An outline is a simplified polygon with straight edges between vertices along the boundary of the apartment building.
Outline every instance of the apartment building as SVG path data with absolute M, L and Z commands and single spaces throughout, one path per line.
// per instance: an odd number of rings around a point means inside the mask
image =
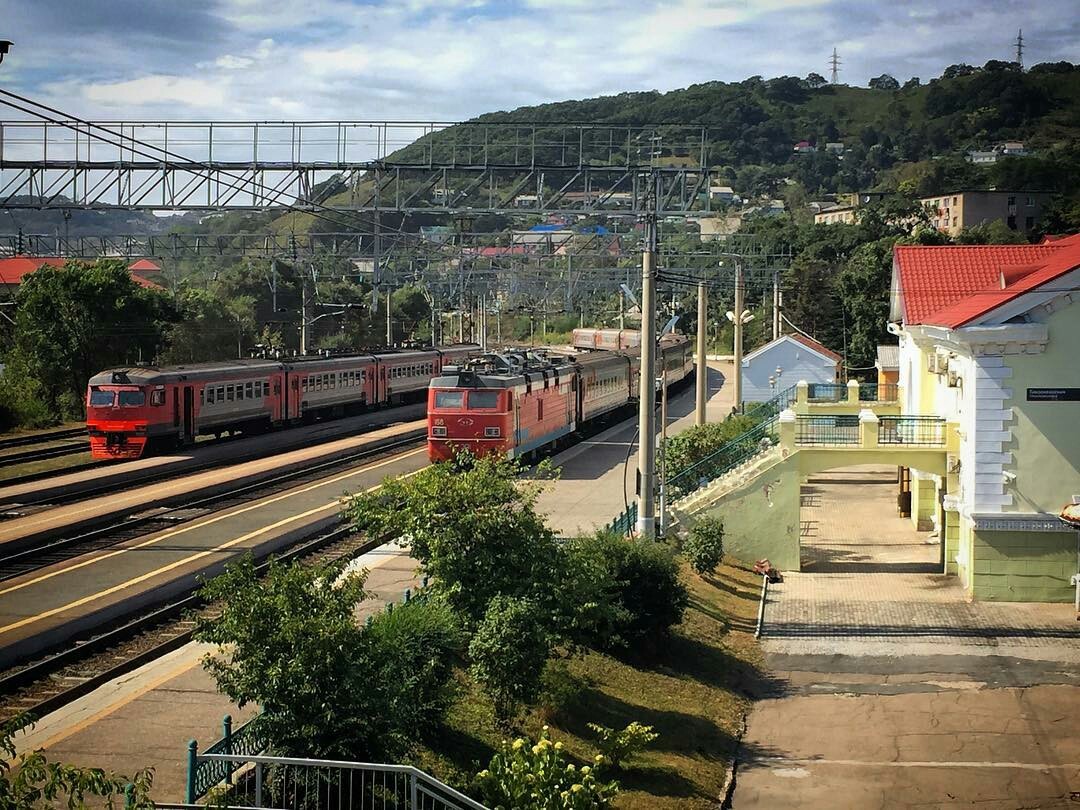
M 1030 231 L 1038 225 L 1051 195 L 1045 192 L 983 190 L 961 190 L 950 193 L 922 198 L 919 202 L 930 212 L 931 222 L 938 230 L 951 236 L 957 236 L 963 229 L 996 221 L 1002 221 L 1012 230 Z

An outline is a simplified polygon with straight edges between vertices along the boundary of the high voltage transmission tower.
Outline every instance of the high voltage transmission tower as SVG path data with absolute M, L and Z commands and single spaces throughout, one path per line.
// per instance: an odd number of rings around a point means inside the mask
M 831 84 L 835 85 L 839 83 L 839 69 L 841 62 L 839 55 L 838 57 L 837 49 L 834 47 L 832 55 L 829 61 L 831 69 Z
M 1018 33 L 1015 42 L 1016 56 L 1015 60 L 1022 70 L 1023 68 L 1023 40 L 1022 29 L 1018 29 Z

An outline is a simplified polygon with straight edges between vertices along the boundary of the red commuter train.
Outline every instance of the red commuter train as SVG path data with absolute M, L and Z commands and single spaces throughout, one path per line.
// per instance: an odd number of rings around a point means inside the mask
M 394 351 L 354 355 L 297 357 L 279 360 L 255 359 L 165 367 L 133 367 L 104 371 L 89 379 L 87 399 L 87 423 L 92 457 L 100 459 L 130 459 L 140 457 L 150 449 L 174 447 L 192 443 L 198 435 L 238 431 L 256 433 L 319 418 L 338 417 L 355 411 L 421 398 L 431 379 L 440 375 L 444 366 L 457 366 L 481 351 L 478 345 L 466 344 L 438 349 Z
M 431 380 L 428 395 L 428 457 L 434 462 L 450 459 L 461 447 L 478 456 L 499 452 L 511 457 L 521 457 L 562 444 L 575 432 L 638 399 L 640 379 L 640 361 L 636 351 L 593 351 L 571 356 L 546 356 L 525 352 L 480 355 L 463 366 L 444 369 L 443 374 Z M 692 347 L 684 336 L 670 335 L 661 340 L 658 364 L 664 370 L 669 388 L 693 375 Z

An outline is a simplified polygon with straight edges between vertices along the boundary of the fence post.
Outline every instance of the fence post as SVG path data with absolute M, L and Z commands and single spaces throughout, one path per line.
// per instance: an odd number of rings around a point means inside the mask
M 185 796 L 185 803 L 190 804 L 194 804 L 197 798 L 196 793 L 196 776 L 198 761 L 198 745 L 195 739 L 189 741 L 188 746 L 187 778 Z
M 222 724 L 223 728 L 223 740 L 225 753 L 231 755 L 235 753 L 232 747 L 232 720 L 231 715 L 224 715 Z M 230 786 L 232 785 L 231 777 L 235 768 L 235 763 L 229 762 L 227 766 L 226 784 Z
M 856 380 L 853 379 L 848 381 L 847 386 L 847 404 L 858 404 L 860 401 L 860 383 Z
M 860 445 L 865 449 L 876 449 L 879 445 L 879 419 L 870 408 L 865 408 L 860 411 L 859 417 L 860 437 Z
M 410 780 L 410 810 L 418 810 L 419 804 L 418 800 L 417 779 L 416 774 L 410 772 L 409 776 Z
M 411 591 L 410 589 L 406 589 L 404 593 L 404 602 L 407 603 L 410 601 L 411 597 Z

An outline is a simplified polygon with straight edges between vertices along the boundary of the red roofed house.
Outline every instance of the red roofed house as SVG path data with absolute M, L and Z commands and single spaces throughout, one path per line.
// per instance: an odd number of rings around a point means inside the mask
M 38 257 L 17 256 L 8 258 L 0 258 L 0 292 L 13 296 L 24 277 L 32 273 L 43 265 L 58 267 L 71 260 L 61 257 Z M 149 288 L 159 288 L 159 285 L 150 280 L 147 275 L 161 272 L 161 267 L 147 259 L 141 259 L 129 265 L 133 280 L 141 286 Z
M 1077 537 L 1056 518 L 1063 503 L 1080 502 L 1080 235 L 1031 245 L 897 246 L 894 251 L 890 330 L 899 337 L 899 372 L 904 414 L 941 416 L 960 426 L 960 451 L 949 459 L 947 476 L 912 471 L 912 519 L 944 533 L 947 571 L 958 574 L 972 598 L 1020 601 L 1072 601 L 1071 577 L 1078 573 Z

